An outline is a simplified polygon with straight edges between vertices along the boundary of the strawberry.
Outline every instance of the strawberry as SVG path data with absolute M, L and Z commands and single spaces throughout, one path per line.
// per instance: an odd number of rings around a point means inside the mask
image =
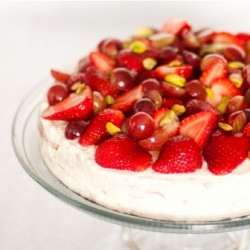
M 153 151 L 160 150 L 164 143 L 170 138 L 177 134 L 178 131 L 179 119 L 175 112 L 164 107 L 161 108 L 154 112 L 153 116 L 155 123 L 155 130 L 151 136 L 138 142 L 141 147 L 148 151 Z
M 80 136 L 79 142 L 82 146 L 97 145 L 109 135 L 106 128 L 106 124 L 109 122 L 113 123 L 113 124 L 118 127 L 122 127 L 121 126 L 124 120 L 124 116 L 122 112 L 118 110 L 112 109 L 104 109 L 104 110 L 94 116 L 85 132 Z
M 203 154 L 204 158 L 207 162 L 209 170 L 213 173 L 217 175 L 222 175 L 227 174 L 231 172 L 247 157 L 249 149 L 249 141 L 247 137 L 241 133 L 237 133 L 232 135 L 228 135 L 218 132 L 213 135 L 211 139 L 204 149 Z
M 223 97 L 227 97 L 231 98 L 237 95 L 240 95 L 241 93 L 240 89 L 237 88 L 231 81 L 226 78 L 219 78 L 211 83 L 211 87 L 210 87 L 213 94 L 211 95 L 213 96 L 207 95 L 206 101 L 210 104 L 215 107 L 216 106 L 222 101 Z
M 209 87 L 213 82 L 215 80 L 219 78 L 225 78 L 227 75 L 227 67 L 226 63 L 222 60 L 218 59 L 214 59 L 208 66 L 204 71 L 200 77 L 200 82 Z
M 93 111 L 93 106 L 92 91 L 87 85 L 82 92 L 80 94 L 72 93 L 67 97 L 61 101 L 52 106 L 50 106 L 43 112 L 42 116 L 44 119 L 53 120 L 73 120 L 86 119 L 91 115 Z
M 247 123 L 243 130 L 243 134 L 247 136 L 248 137 L 250 137 L 250 122 L 248 123 Z
M 142 85 L 139 85 L 135 87 L 126 92 L 123 93 L 116 98 L 114 104 L 111 105 L 111 108 L 116 109 L 118 109 L 126 113 L 130 111 L 137 100 L 141 99 L 143 96 L 144 95 Z
M 191 76 L 192 72 L 193 69 L 191 65 L 183 64 L 185 65 L 178 66 L 176 67 L 165 65 L 158 66 L 155 70 L 155 73 L 158 78 L 163 79 L 168 75 L 171 74 L 177 74 L 185 78 L 189 78 Z
M 117 134 L 109 139 L 101 143 L 97 148 L 95 155 L 95 159 L 97 163 L 101 166 L 105 168 L 110 168 L 122 170 L 137 171 L 143 171 L 147 169 L 151 166 L 152 162 L 152 158 L 150 154 L 142 149 L 133 139 L 129 137 L 125 134 Z
M 181 135 L 189 137 L 193 139 L 198 145 L 201 149 L 204 147 L 217 123 L 218 119 L 218 115 L 214 111 L 210 109 L 210 110 L 201 111 L 185 118 L 180 122 L 179 127 L 179 132 Z
M 93 89 L 91 90 L 96 90 L 100 92 L 103 96 L 108 95 L 115 96 L 117 92 L 115 86 L 110 83 L 109 79 L 104 73 L 97 69 L 93 66 L 90 66 L 86 69 L 85 73 L 85 77 L 86 83 Z
M 90 62 L 94 65 L 94 66 L 105 74 L 110 72 L 115 66 L 115 61 L 110 58 L 106 55 L 100 52 L 96 51 L 89 53 Z
M 155 162 L 152 167 L 156 172 L 165 173 L 188 173 L 193 172 L 202 167 L 202 157 L 200 151 L 200 149 L 193 139 L 179 135 L 171 138 L 164 144 L 161 150 L 158 158 Z
M 160 53 L 158 50 L 152 49 L 147 49 L 144 53 L 140 54 L 135 53 L 129 49 L 124 49 L 119 52 L 116 59 L 117 59 L 118 66 L 123 67 L 125 67 L 131 70 L 136 73 L 138 73 L 142 72 L 144 68 L 143 64 L 143 60 L 146 58 L 152 58 L 156 60 L 158 60 Z
M 185 29 L 186 29 L 190 30 L 191 28 L 190 24 L 185 20 L 180 18 L 175 18 L 168 20 L 163 26 L 161 30 L 162 31 L 167 33 L 171 33 L 177 35 L 178 35 Z
M 178 104 L 181 105 L 184 103 L 180 100 L 175 98 L 168 97 L 164 97 L 162 100 L 162 106 L 167 108 L 171 109 L 174 104 Z
M 53 78 L 57 81 L 64 83 L 68 83 L 67 82 L 70 77 L 70 74 L 64 73 L 60 71 L 52 69 L 51 70 L 51 74 Z
M 215 32 L 213 35 L 212 42 L 215 43 L 219 43 L 232 44 L 236 45 L 241 46 L 242 43 L 241 42 L 237 37 L 237 36 L 232 34 L 228 32 Z
M 249 41 L 250 41 L 250 33 L 246 33 L 240 32 L 242 33 L 237 33 L 235 36 L 240 42 L 243 46 Z

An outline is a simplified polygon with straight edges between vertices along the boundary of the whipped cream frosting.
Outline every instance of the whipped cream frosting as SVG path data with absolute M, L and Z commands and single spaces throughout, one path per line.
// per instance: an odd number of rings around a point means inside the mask
M 85 147 L 81 146 L 76 140 L 67 140 L 64 135 L 65 122 L 59 121 L 52 121 L 41 119 L 39 124 L 41 133 L 40 148 L 42 157 L 45 163 L 52 173 L 69 188 L 82 196 L 107 208 L 121 212 L 148 218 L 163 220 L 184 221 L 213 221 L 250 215 L 250 160 L 247 159 L 231 173 L 223 176 L 218 176 L 211 173 L 207 170 L 206 164 L 204 161 L 202 168 L 193 173 L 183 174 L 164 174 L 156 173 L 151 169 L 141 172 L 134 172 L 103 168 L 95 162 L 95 146 Z M 45 101 L 42 105 L 42 110 L 46 108 L 47 104 Z

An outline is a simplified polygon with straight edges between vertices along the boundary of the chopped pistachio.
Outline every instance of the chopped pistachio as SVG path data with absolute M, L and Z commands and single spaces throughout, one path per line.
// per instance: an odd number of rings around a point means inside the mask
M 157 61 L 155 59 L 148 57 L 149 58 L 145 58 L 143 61 L 143 65 L 144 69 L 148 70 L 152 70 L 157 64 Z
M 135 53 L 140 54 L 144 53 L 147 49 L 147 48 L 146 44 L 140 41 L 136 41 L 134 42 L 130 45 L 130 49 Z
M 215 95 L 212 89 L 207 87 L 206 89 L 205 87 L 206 94 L 207 92 L 208 97 L 212 99 L 215 98 Z
M 229 68 L 240 69 L 244 68 L 245 64 L 243 62 L 237 61 L 232 61 L 227 64 L 227 65 Z
M 220 122 L 219 121 L 218 126 L 225 131 L 232 131 L 233 128 L 230 124 L 226 123 Z
M 175 103 L 172 107 L 172 110 L 179 116 L 183 114 L 184 112 L 185 114 L 186 109 L 184 105 L 176 104 Z
M 115 100 L 114 99 L 111 95 L 107 95 L 105 96 L 105 100 L 107 104 L 107 105 L 111 105 L 114 104 Z
M 220 113 L 224 114 L 226 111 L 227 106 L 229 102 L 230 98 L 225 96 L 226 97 L 223 97 L 219 104 L 218 103 L 217 109 Z
M 176 115 L 174 111 L 173 110 L 169 110 L 163 117 L 160 122 L 160 126 L 163 126 L 172 122 L 174 118 L 175 116 L 176 118 Z
M 177 87 L 184 87 L 185 83 L 186 83 L 186 79 L 183 77 L 177 74 L 170 74 L 168 75 L 163 79 L 167 82 Z
M 169 67 L 177 67 L 182 65 L 184 63 L 182 61 L 175 59 L 177 60 L 174 60 L 169 63 L 168 64 Z
M 233 73 L 229 75 L 229 80 L 238 88 L 240 88 L 241 87 L 243 82 L 243 78 L 241 74 L 237 73 Z
M 122 131 L 121 130 L 121 129 L 115 125 L 111 122 L 107 122 L 106 125 L 106 129 L 109 134 L 114 135 Z
M 135 36 L 141 38 L 147 38 L 151 36 L 153 33 L 154 35 L 154 30 L 152 28 L 146 27 L 141 27 L 137 29 L 135 33 Z
M 77 82 L 75 83 L 71 86 L 71 90 L 75 92 L 76 94 L 80 94 L 83 90 L 85 86 L 85 84 L 80 82 Z
M 173 43 L 175 39 L 176 38 L 174 34 L 166 33 L 158 33 L 156 34 L 152 34 L 154 35 L 150 36 L 150 40 L 151 40 L 154 47 L 160 49 Z

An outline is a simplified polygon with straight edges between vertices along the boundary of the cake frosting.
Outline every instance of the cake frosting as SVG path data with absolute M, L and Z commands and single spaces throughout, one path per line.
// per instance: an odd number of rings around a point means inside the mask
M 48 91 L 46 98 L 42 101 L 39 122 L 41 156 L 49 169 L 63 184 L 86 199 L 112 210 L 141 217 L 160 220 L 196 222 L 225 220 L 250 215 L 250 199 L 248 193 L 250 189 L 250 46 L 250 34 L 244 33 L 232 34 L 228 32 L 214 32 L 204 35 L 201 31 L 193 32 L 189 23 L 181 19 L 174 19 L 165 23 L 160 30 L 144 28 L 128 41 L 123 43 L 115 39 L 105 39 L 98 44 L 97 50 L 80 60 L 77 71 L 71 74 L 51 70 L 54 83 Z

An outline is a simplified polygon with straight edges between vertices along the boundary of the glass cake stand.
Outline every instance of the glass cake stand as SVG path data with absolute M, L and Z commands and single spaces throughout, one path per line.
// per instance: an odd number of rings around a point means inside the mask
M 12 133 L 13 147 L 20 162 L 25 171 L 37 182 L 48 191 L 57 197 L 70 205 L 79 209 L 82 211 L 113 223 L 121 225 L 121 235 L 125 245 L 131 250 L 215 250 L 246 250 L 248 246 L 250 235 L 250 217 L 237 218 L 220 221 L 188 222 L 165 221 L 149 219 L 139 217 L 121 213 L 107 209 L 101 206 L 83 198 L 67 188 L 49 171 L 42 161 L 39 150 L 38 137 L 38 122 L 39 106 L 46 90 L 49 86 L 48 78 L 36 86 L 24 99 L 18 109 L 13 122 Z

